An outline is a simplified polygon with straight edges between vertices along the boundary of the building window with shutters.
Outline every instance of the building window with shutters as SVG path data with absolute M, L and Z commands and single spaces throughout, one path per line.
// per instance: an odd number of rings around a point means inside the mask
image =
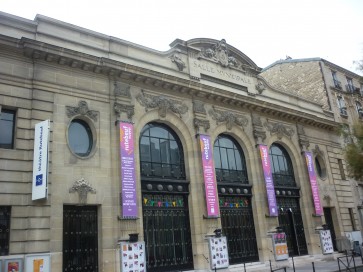
M 347 116 L 347 110 L 344 99 L 342 98 L 344 97 L 338 96 L 337 101 L 339 109 L 341 115 Z
M 341 82 L 338 80 L 336 71 L 332 71 L 332 75 L 334 84 L 334 88 L 341 90 L 342 88 Z
M 363 118 L 363 113 L 362 104 L 358 101 L 356 101 L 356 108 L 359 118 Z

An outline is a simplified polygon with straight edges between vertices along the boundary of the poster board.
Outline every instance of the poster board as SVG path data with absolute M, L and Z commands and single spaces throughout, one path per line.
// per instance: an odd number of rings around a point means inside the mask
M 275 258 L 276 261 L 283 260 L 287 260 L 289 257 L 287 243 L 286 238 L 286 234 L 283 232 L 279 233 L 274 233 L 272 236 L 272 240 Z
M 4 272 L 23 272 L 23 259 L 21 258 L 17 258 L 15 259 L 5 259 L 4 262 L 5 264 L 4 268 Z
M 227 240 L 225 236 L 221 236 L 223 237 L 209 237 L 208 240 L 210 256 L 210 268 L 213 269 L 228 268 L 229 264 L 229 258 L 228 253 Z
M 145 246 L 145 242 L 121 242 L 120 245 L 120 260 L 121 272 L 146 272 Z
M 28 254 L 30 255 L 25 255 L 25 272 L 49 272 L 51 271 L 50 260 L 50 254 Z
M 324 254 L 329 254 L 334 252 L 332 240 L 330 230 L 321 230 L 319 231 L 321 244 L 322 252 Z

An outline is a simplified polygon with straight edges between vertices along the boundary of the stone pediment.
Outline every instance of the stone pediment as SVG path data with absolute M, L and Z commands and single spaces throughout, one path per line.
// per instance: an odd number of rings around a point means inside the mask
M 225 39 L 217 40 L 205 38 L 196 38 L 184 42 L 180 40 L 176 40 L 170 45 L 176 47 L 181 44 L 186 45 L 190 49 L 195 49 L 193 50 L 187 50 L 192 53 L 190 53 L 189 57 L 197 59 L 202 59 L 216 63 L 222 67 L 226 68 L 227 67 L 238 70 L 245 73 L 248 72 L 257 75 L 261 70 L 250 58 L 234 47 L 228 44 Z

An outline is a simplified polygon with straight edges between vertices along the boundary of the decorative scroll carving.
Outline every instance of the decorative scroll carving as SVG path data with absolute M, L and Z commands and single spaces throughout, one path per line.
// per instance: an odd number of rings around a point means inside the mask
M 78 192 L 79 198 L 79 203 L 82 204 L 86 204 L 87 202 L 87 196 L 89 192 L 93 193 L 94 195 L 96 192 L 96 191 L 90 184 L 90 183 L 83 178 L 82 178 L 79 180 L 74 182 L 73 186 L 69 189 L 69 193 L 71 193 Z
M 209 112 L 213 119 L 217 121 L 217 124 L 221 122 L 226 122 L 227 127 L 228 131 L 232 129 L 232 125 L 235 124 L 244 127 L 248 124 L 248 120 L 246 117 L 232 113 L 229 111 L 223 111 L 217 110 L 213 107 Z
M 66 106 L 66 113 L 69 118 L 70 118 L 76 115 L 84 115 L 90 118 L 96 122 L 98 117 L 98 112 L 91 110 L 88 109 L 88 106 L 86 101 L 81 101 L 78 103 L 78 107 Z
M 206 111 L 204 107 L 204 103 L 201 101 L 197 100 L 193 100 L 193 109 L 194 113 L 199 113 L 206 114 Z
M 162 96 L 154 96 L 149 94 L 145 94 L 143 90 L 136 98 L 139 103 L 143 106 L 144 106 L 146 111 L 150 109 L 157 108 L 159 109 L 159 116 L 165 119 L 167 110 L 169 110 L 179 115 L 180 119 L 182 114 L 184 114 L 188 111 L 188 107 L 183 103 L 179 101 L 167 98 L 168 97 Z
M 265 83 L 263 81 L 259 80 L 255 87 L 256 87 L 257 91 L 261 94 L 266 88 Z
M 294 135 L 294 130 L 285 126 L 284 124 L 278 123 L 272 124 L 267 122 L 263 125 L 265 126 L 267 130 L 269 130 L 271 134 L 277 134 L 278 139 L 280 139 L 284 136 L 288 137 L 289 138 Z
M 134 106 L 132 105 L 121 104 L 116 102 L 114 104 L 114 109 L 118 117 L 120 117 L 121 113 L 123 112 L 127 114 L 127 118 L 131 120 L 133 115 L 134 115 Z
M 178 50 L 177 51 L 177 52 L 170 56 L 171 61 L 176 64 L 177 67 L 179 71 L 183 71 L 183 70 L 186 66 L 184 62 L 181 58 L 180 53 L 182 51 Z
M 124 84 L 117 82 L 115 82 L 114 85 L 114 92 L 115 96 L 121 96 L 129 98 L 131 98 L 130 87 L 129 85 Z
M 201 127 L 204 127 L 205 132 L 210 128 L 210 124 L 209 120 L 200 119 L 196 118 L 194 118 L 194 127 L 195 127 L 197 132 L 199 132 Z

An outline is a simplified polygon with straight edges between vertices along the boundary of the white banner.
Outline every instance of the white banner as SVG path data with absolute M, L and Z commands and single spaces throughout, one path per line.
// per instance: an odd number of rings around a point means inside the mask
M 48 153 L 49 131 L 49 127 L 50 121 L 46 120 L 35 125 L 34 144 L 33 170 L 32 191 L 32 200 L 42 199 L 47 197 L 47 189 L 48 167 Z

